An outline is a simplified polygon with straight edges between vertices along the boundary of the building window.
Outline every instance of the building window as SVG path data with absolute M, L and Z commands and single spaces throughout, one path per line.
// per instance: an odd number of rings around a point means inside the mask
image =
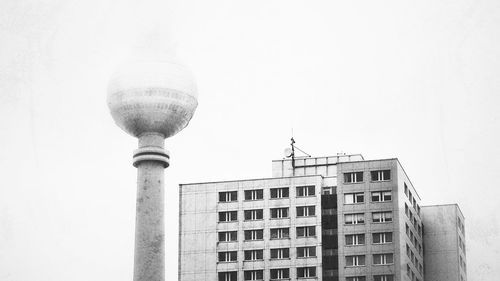
M 345 242 L 347 246 L 364 245 L 365 243 L 365 235 L 363 234 L 348 234 L 350 235 L 345 235 Z
M 364 213 L 358 213 L 354 214 L 345 214 L 344 217 L 345 224 L 349 225 L 354 224 L 363 224 L 365 220 L 364 219 Z
M 394 275 L 374 275 L 374 281 L 394 281 Z
M 349 281 L 366 281 L 366 276 L 352 276 L 350 277 L 346 277 L 346 279 L 344 280 Z
M 409 193 L 409 201 L 412 202 L 413 198 L 413 196 L 410 190 Z
M 407 184 L 405 182 L 404 185 L 404 192 L 407 197 L 408 195 L 408 190 L 409 192 Z
M 229 251 L 225 252 L 219 252 L 218 255 L 218 261 L 221 262 L 228 262 L 237 261 L 237 251 Z
M 372 215 L 372 221 L 375 223 L 392 222 L 392 213 L 391 211 L 388 211 L 384 212 L 373 212 Z
M 390 243 L 393 241 L 393 237 L 392 232 L 384 232 L 380 233 L 374 233 L 372 234 L 372 238 L 373 244 L 379 244 Z
M 365 260 L 365 256 L 363 255 L 350 255 L 352 256 L 347 256 L 345 257 L 346 261 L 346 266 L 364 266 L 366 265 Z
M 390 170 L 380 170 L 376 171 L 371 171 L 371 181 L 386 181 L 390 180 Z
M 232 191 L 228 192 L 219 192 L 219 202 L 232 202 L 237 201 L 237 191 Z
M 263 250 L 246 250 L 245 249 L 244 254 L 245 261 L 263 260 Z
M 289 198 L 289 188 L 287 187 L 283 188 L 271 188 L 270 191 L 270 197 L 273 199 L 285 198 Z
M 300 278 L 305 278 L 316 277 L 316 267 L 298 267 L 297 270 L 297 277 Z
M 315 206 L 302 206 L 296 208 L 297 213 L 297 217 L 304 217 L 311 216 L 315 216 Z
M 218 275 L 218 281 L 237 281 L 237 271 L 234 271 L 230 272 L 219 272 Z
M 322 195 L 329 195 L 333 194 L 333 187 L 329 186 L 325 187 L 323 187 L 322 190 Z
M 314 237 L 316 234 L 315 230 L 315 226 L 306 226 L 304 227 L 296 227 L 297 237 Z
M 297 197 L 315 196 L 315 186 L 301 186 L 296 188 L 296 193 Z
M 270 228 L 271 239 L 288 239 L 289 237 L 289 228 L 272 228 L 271 230 Z
M 289 257 L 289 248 L 274 248 L 276 249 L 271 249 L 270 252 L 271 259 L 288 259 Z
M 346 193 L 348 194 L 344 194 L 344 203 L 347 204 L 363 203 L 364 201 L 364 193 Z
M 351 172 L 349 173 L 344 173 L 344 182 L 347 183 L 354 183 L 363 182 L 363 172 Z
M 247 270 L 245 271 L 244 272 L 244 280 L 263 280 L 263 270 Z
M 245 200 L 262 200 L 263 198 L 263 189 L 258 189 L 254 190 L 246 190 L 244 194 L 245 194 Z
M 262 240 L 263 238 L 263 231 L 262 229 L 259 229 L 255 230 L 246 230 L 244 231 L 245 239 L 246 241 L 253 240 Z
M 288 279 L 290 278 L 289 269 L 287 268 L 281 268 L 279 269 L 271 269 L 270 272 L 270 276 L 271 280 Z
M 391 191 L 379 191 L 375 192 L 372 192 L 372 202 L 382 202 L 391 201 L 392 199 L 392 195 Z
M 223 212 L 219 212 L 219 222 L 224 222 L 237 221 L 237 211 L 227 211 Z
M 218 232 L 219 242 L 226 242 L 237 241 L 237 231 L 228 231 L 224 232 Z
M 261 209 L 257 209 L 253 210 L 245 210 L 244 212 L 244 216 L 246 221 L 253 220 L 262 220 L 263 218 L 263 210 Z
M 271 218 L 287 218 L 288 216 L 288 208 L 272 208 L 270 209 L 271 213 Z
M 306 247 L 297 247 L 297 257 L 300 258 L 312 257 L 316 257 L 316 247 L 314 246 L 310 246 Z
M 373 254 L 373 263 L 376 265 L 380 265 L 393 264 L 394 262 L 393 254 L 392 253 L 388 253 L 386 254 Z

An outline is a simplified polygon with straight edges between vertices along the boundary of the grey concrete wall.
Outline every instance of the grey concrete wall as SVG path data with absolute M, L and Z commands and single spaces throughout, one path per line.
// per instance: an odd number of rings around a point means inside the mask
M 425 258 L 426 264 L 425 271 L 426 281 L 459 281 L 466 280 L 466 275 L 465 268 L 459 264 L 460 256 L 465 260 L 465 251 L 461 250 L 459 244 L 459 236 L 465 242 L 464 234 L 461 232 L 458 221 L 459 217 L 463 224 L 464 219 L 457 205 L 451 205 L 424 206 L 422 209 L 425 229 L 424 235 L 425 251 Z
M 368 280 L 373 280 L 372 276 L 376 274 L 394 274 L 398 271 L 399 249 L 396 238 L 397 239 L 398 228 L 397 193 L 396 160 L 391 160 L 369 161 L 344 163 L 338 165 L 338 180 L 337 191 L 338 197 L 339 245 L 339 280 L 345 280 L 345 276 L 366 276 Z M 376 245 L 372 245 L 372 232 L 394 232 L 393 242 L 388 244 Z M 393 211 L 393 222 L 381 223 L 372 223 L 370 214 L 374 211 Z M 345 234 L 352 234 L 354 233 L 364 233 L 366 241 L 364 246 L 345 246 Z M 390 265 L 373 265 L 372 255 L 377 253 L 394 253 L 394 264 Z M 345 263 L 345 256 L 360 254 L 366 255 L 366 266 L 358 267 L 347 267 Z M 391 181 L 372 182 L 370 176 L 371 170 L 391 169 Z M 344 205 L 344 193 L 363 192 L 365 195 L 365 202 L 357 204 L 349 205 Z M 344 216 L 347 213 L 365 213 L 365 223 L 358 225 L 345 225 Z M 392 201 L 386 202 L 371 202 L 371 191 L 387 191 L 392 190 Z M 349 172 L 364 172 L 363 183 L 344 183 L 344 178 L 343 174 Z
M 238 280 L 244 280 L 243 271 L 251 269 L 264 269 L 264 280 L 269 280 L 270 268 L 290 268 L 290 275 L 292 279 L 296 278 L 296 268 L 304 266 L 316 266 L 318 279 L 321 280 L 322 271 L 321 264 L 321 192 L 324 179 L 320 176 L 305 176 L 307 177 L 277 178 L 211 183 L 180 185 L 180 239 L 179 280 L 184 281 L 217 280 L 217 272 L 230 271 L 238 271 Z M 270 228 L 276 227 L 290 227 L 290 239 L 270 240 Z M 269 248 L 290 247 L 290 259 L 282 260 L 271 260 Z M 296 206 L 316 205 L 316 215 L 312 217 L 296 218 Z M 264 208 L 264 219 L 257 221 L 244 221 L 244 210 Z M 260 261 L 244 261 L 244 250 L 250 249 L 264 249 L 264 259 Z M 308 238 L 296 238 L 296 226 L 316 226 L 316 236 Z M 248 229 L 264 229 L 264 239 L 259 241 L 244 241 L 244 231 Z M 217 262 L 217 251 L 238 251 L 238 262 Z M 289 199 L 271 199 L 269 189 L 275 187 L 290 187 Z M 303 258 L 297 258 L 296 248 L 301 246 L 316 246 L 317 257 Z M 218 222 L 218 211 L 238 210 L 238 220 L 234 222 Z M 238 230 L 238 242 L 218 242 L 217 232 Z M 238 202 L 218 203 L 218 194 L 222 191 L 238 191 Z M 244 190 L 264 189 L 264 200 L 244 201 Z M 296 198 L 296 186 L 315 185 L 315 196 Z M 277 207 L 289 207 L 289 218 L 281 219 L 271 219 L 269 209 Z

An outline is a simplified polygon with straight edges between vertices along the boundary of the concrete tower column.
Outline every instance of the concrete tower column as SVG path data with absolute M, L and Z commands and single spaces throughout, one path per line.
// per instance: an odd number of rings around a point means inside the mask
M 163 149 L 164 145 L 164 137 L 159 134 L 151 133 L 139 136 L 139 148 L 134 153 L 134 166 L 137 167 L 137 190 L 136 213 L 135 238 L 134 271 L 134 281 L 163 281 L 165 273 L 164 260 L 165 247 L 164 242 L 164 170 L 169 164 L 169 159 L 168 152 Z
M 165 281 L 165 263 L 164 258 L 165 252 L 164 237 L 165 233 L 164 212 L 164 169 L 169 166 L 169 154 L 164 148 L 165 139 L 174 135 L 186 127 L 191 119 L 198 105 L 196 86 L 192 74 L 185 66 L 174 60 L 150 61 L 137 62 L 122 66 L 110 79 L 108 91 L 108 104 L 111 114 L 117 125 L 130 135 L 138 138 L 139 148 L 134 151 L 133 164 L 137 169 L 137 191 L 134 268 L 134 281 Z

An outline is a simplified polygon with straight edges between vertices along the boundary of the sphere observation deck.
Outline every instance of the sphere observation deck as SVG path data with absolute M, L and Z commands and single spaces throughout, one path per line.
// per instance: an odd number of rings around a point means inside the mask
M 186 67 L 178 62 L 140 62 L 126 65 L 117 70 L 109 81 L 107 103 L 116 124 L 127 133 L 135 137 L 139 137 L 150 132 L 160 134 L 165 138 L 171 137 L 187 126 L 193 115 L 198 104 L 196 84 L 192 74 Z

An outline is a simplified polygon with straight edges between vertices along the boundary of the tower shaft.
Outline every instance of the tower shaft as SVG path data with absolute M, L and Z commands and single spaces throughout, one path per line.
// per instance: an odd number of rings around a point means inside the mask
M 157 134 L 147 134 L 139 138 L 139 147 L 134 154 L 134 166 L 138 168 L 137 179 L 136 224 L 135 229 L 134 281 L 165 281 L 165 276 L 164 258 L 165 254 L 164 234 L 165 230 L 164 217 L 164 170 L 169 164 L 167 152 L 163 149 L 164 137 Z

